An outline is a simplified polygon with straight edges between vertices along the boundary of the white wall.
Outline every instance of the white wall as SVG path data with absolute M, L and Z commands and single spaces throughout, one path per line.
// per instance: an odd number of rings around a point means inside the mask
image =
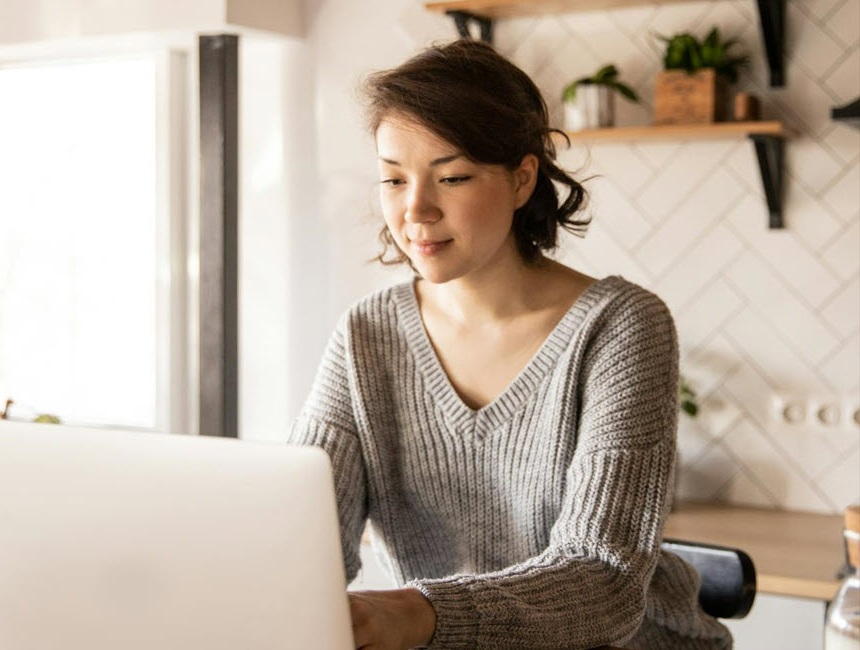
M 533 76 L 544 91 L 557 124 L 560 120 L 559 92 L 566 82 L 612 60 L 646 100 L 643 107 L 619 104 L 620 123 L 648 124 L 653 75 L 660 66 L 650 35 L 719 25 L 724 34 L 738 36 L 754 63 L 740 88 L 760 96 L 766 118 L 782 119 L 795 134 L 787 145 L 786 231 L 766 230 L 767 213 L 751 144 L 744 140 L 611 144 L 565 153 L 561 160 L 572 170 L 589 161 L 579 175 L 602 174 L 590 184 L 594 224 L 586 240 L 566 241 L 559 256 L 568 263 L 597 276 L 619 273 L 660 293 L 676 314 L 682 345 L 682 369 L 703 396 L 703 416 L 681 423 L 679 492 L 682 496 L 834 513 L 860 496 L 860 441 L 854 425 L 826 427 L 808 423 L 790 426 L 775 419 L 771 403 L 778 395 L 856 405 L 860 388 L 860 131 L 829 121 L 829 108 L 860 95 L 860 19 L 856 0 L 788 1 L 787 87 L 768 89 L 754 1 L 735 2 L 707 2 L 511 20 L 497 24 L 495 45 Z M 393 66 L 430 41 L 455 36 L 448 19 L 426 13 L 419 2 L 403 0 L 322 0 L 310 3 L 307 23 L 313 73 L 318 192 L 317 233 L 293 242 L 292 254 L 318 255 L 302 285 L 317 287 L 296 302 L 305 328 L 328 332 L 341 310 L 364 293 L 404 277 L 363 263 L 376 252 L 373 144 L 363 129 L 355 87 L 368 70 Z M 323 336 L 314 334 L 290 367 L 291 387 L 306 391 Z

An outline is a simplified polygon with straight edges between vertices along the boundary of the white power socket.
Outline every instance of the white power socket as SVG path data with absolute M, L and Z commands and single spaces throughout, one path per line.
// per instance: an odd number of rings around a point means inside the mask
M 860 429 L 860 401 L 857 397 L 841 396 L 815 396 L 775 395 L 772 401 L 771 415 L 775 421 L 783 425 L 796 426 L 826 431 L 831 430 L 847 431 Z

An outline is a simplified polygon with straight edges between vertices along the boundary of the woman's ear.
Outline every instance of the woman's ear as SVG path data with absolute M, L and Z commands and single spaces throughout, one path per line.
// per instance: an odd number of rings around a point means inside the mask
M 536 184 L 539 166 L 538 158 L 533 154 L 526 154 L 523 158 L 518 168 L 514 171 L 514 175 L 516 192 L 516 209 L 520 208 L 528 201 L 532 194 Z

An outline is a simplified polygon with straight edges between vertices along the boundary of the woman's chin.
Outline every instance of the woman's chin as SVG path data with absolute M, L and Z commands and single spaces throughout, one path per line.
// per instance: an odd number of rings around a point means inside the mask
M 453 280 L 460 276 L 449 269 L 440 268 L 438 265 L 426 264 L 416 264 L 413 260 L 413 265 L 418 272 L 421 278 L 426 281 L 433 284 L 443 284 Z

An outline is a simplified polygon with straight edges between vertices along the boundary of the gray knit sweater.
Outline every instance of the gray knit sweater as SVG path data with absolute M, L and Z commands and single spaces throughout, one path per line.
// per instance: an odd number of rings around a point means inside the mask
M 375 548 L 399 583 L 416 587 L 434 604 L 438 622 L 431 648 L 485 648 L 490 649 L 589 648 L 612 642 L 635 648 L 731 648 L 728 629 L 701 612 L 696 604 L 697 576 L 683 561 L 659 549 L 672 484 L 677 412 L 677 343 L 673 321 L 665 305 L 655 295 L 617 276 L 593 283 L 571 307 L 517 378 L 491 403 L 475 412 L 458 397 L 436 356 L 422 322 L 413 283 L 402 284 L 371 295 L 346 312 L 328 345 L 310 396 L 290 435 L 292 443 L 318 445 L 326 449 L 333 463 L 347 575 L 351 581 L 360 569 L 359 544 L 366 521 L 371 521 Z

